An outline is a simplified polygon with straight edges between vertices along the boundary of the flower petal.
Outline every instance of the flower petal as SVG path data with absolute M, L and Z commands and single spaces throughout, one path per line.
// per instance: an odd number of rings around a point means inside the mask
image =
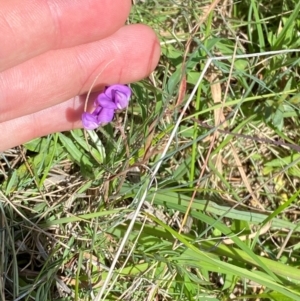
M 114 116 L 114 109 L 102 108 L 101 112 L 100 113 L 99 115 L 98 113 L 98 123 L 101 125 L 108 123 L 112 121 Z
M 115 92 L 112 91 L 118 91 L 124 94 L 127 99 L 129 99 L 131 96 L 131 89 L 126 85 L 116 84 L 107 87 L 104 92 L 109 98 L 113 98 Z
M 117 91 L 115 93 L 115 103 L 118 109 L 121 110 L 127 107 L 129 102 L 129 98 L 127 98 L 125 94 L 121 92 Z
M 99 128 L 99 123 L 97 117 L 98 117 L 97 114 L 92 113 L 92 114 L 85 112 L 82 115 L 82 123 L 84 128 L 88 130 L 92 130 L 97 128 L 98 126 Z
M 115 109 L 113 110 L 117 109 L 117 107 L 115 103 L 112 98 L 108 97 L 105 93 L 102 93 L 98 95 L 97 100 L 98 104 L 103 108 L 110 109 Z

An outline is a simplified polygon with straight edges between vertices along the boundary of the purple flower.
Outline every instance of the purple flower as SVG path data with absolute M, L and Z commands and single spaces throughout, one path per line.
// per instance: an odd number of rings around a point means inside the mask
M 100 106 L 104 108 L 117 110 L 121 110 L 127 107 L 129 102 L 129 99 L 131 95 L 131 91 L 129 87 L 124 85 L 113 85 L 106 88 L 105 91 L 98 96 L 97 101 Z
M 83 127 L 88 130 L 95 129 L 101 125 L 107 124 L 113 120 L 114 114 L 116 110 L 121 110 L 127 107 L 128 105 L 131 94 L 131 90 L 128 86 L 116 84 L 105 88 L 103 92 L 99 94 L 94 104 L 95 110 L 91 113 L 84 112 L 82 115 L 82 119 Z
M 83 127 L 88 130 L 92 130 L 95 129 L 101 125 L 107 124 L 108 123 L 112 121 L 114 116 L 114 110 L 112 109 L 107 109 L 99 106 L 91 113 L 84 112 L 82 115 L 82 119 Z

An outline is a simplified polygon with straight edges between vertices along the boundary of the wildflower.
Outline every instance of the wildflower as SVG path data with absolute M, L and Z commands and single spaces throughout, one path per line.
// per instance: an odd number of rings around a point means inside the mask
M 84 112 L 82 115 L 82 119 L 83 127 L 88 130 L 92 130 L 95 129 L 101 125 L 107 124 L 107 123 L 111 122 L 114 116 L 114 109 L 108 109 L 97 106 L 94 111 L 91 113 Z
M 116 84 L 105 88 L 103 92 L 99 94 L 94 104 L 95 110 L 91 113 L 84 112 L 82 115 L 82 119 L 83 127 L 88 130 L 95 129 L 100 126 L 108 123 L 112 121 L 114 116 L 115 111 L 125 109 L 128 105 L 131 94 L 131 90 L 128 86 Z

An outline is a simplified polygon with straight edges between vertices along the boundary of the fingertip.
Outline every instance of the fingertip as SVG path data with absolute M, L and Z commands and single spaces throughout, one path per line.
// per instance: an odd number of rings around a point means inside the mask
M 156 67 L 159 61 L 161 52 L 160 42 L 156 34 L 152 28 L 146 25 L 142 24 L 134 24 L 136 25 L 131 25 L 133 30 L 130 31 L 137 36 L 131 40 L 137 40 L 137 44 L 136 44 L 131 47 L 135 47 L 138 45 L 143 48 L 143 51 L 136 51 L 137 56 L 136 57 L 137 62 L 140 62 L 146 60 L 148 61 L 148 65 L 146 65 L 146 71 L 144 77 L 148 76 Z

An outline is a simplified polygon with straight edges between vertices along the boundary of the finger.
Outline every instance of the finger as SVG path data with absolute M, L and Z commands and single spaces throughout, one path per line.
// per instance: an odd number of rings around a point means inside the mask
M 148 27 L 141 25 L 130 25 L 122 28 L 117 32 L 104 40 L 67 49 L 54 51 L 47 53 L 26 62 L 18 66 L 5 71 L 0 74 L 0 94 L 3 100 L 0 103 L 0 122 L 16 118 L 23 115 L 32 113 L 54 105 L 81 94 L 87 92 L 95 79 L 99 75 L 96 85 L 103 85 L 119 83 L 126 83 L 136 81 L 142 78 L 150 72 L 156 65 L 159 58 L 160 49 L 158 41 L 153 31 Z
M 110 35 L 121 27 L 124 23 L 129 13 L 131 2 L 130 0 L 91 0 L 87 1 L 73 0 L 50 0 L 46 1 L 34 0 L 10 0 L 10 1 L 0 1 L 0 28 L 1 36 L 0 59 L 0 71 L 16 65 L 48 50 L 64 48 L 94 41 Z
M 38 112 L 11 120 L 6 122 L 0 123 L 0 152 L 1 152 L 18 145 L 29 141 L 37 137 L 40 137 L 51 133 L 69 130 L 82 127 L 81 118 L 82 113 L 84 110 L 85 96 L 78 96 L 65 102 Z M 90 98 L 89 102 L 91 103 L 95 98 L 95 96 Z M 11 134 L 13 133 L 17 133 L 17 135 Z

